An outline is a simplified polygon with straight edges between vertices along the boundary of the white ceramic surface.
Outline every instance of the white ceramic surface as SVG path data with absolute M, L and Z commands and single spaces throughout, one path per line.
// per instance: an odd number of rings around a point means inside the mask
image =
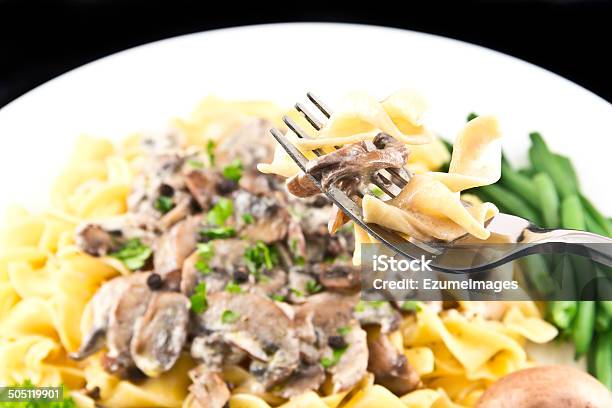
M 528 131 L 540 130 L 553 149 L 569 155 L 576 164 L 584 189 L 607 214 L 612 214 L 612 197 L 608 179 L 612 148 L 612 106 L 601 98 L 554 74 L 514 58 L 470 44 L 430 35 L 388 28 L 354 25 L 305 23 L 254 26 L 212 31 L 174 38 L 130 49 L 86 65 L 61 76 L 26 94 L 0 110 L 0 172 L 3 184 L 0 196 L 0 211 L 8 202 L 21 202 L 35 209 L 44 205 L 52 179 L 57 174 L 75 139 L 81 133 L 118 138 L 132 131 L 160 127 L 171 117 L 188 113 L 199 100 L 211 92 L 221 97 L 270 99 L 289 106 L 311 89 L 331 104 L 346 90 L 362 89 L 381 97 L 399 88 L 415 88 L 427 97 L 431 106 L 429 121 L 438 133 L 453 138 L 469 112 L 494 113 L 500 117 L 505 134 L 504 147 L 513 162 L 525 161 Z

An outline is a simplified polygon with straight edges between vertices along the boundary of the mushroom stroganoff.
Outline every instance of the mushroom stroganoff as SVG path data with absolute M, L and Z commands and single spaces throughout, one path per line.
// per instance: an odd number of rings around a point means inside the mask
M 18 384 L 28 380 L 37 385 L 66 385 L 78 407 L 234 407 L 454 407 L 489 406 L 497 390 L 486 391 L 502 377 L 533 366 L 524 348 L 526 342 L 547 343 L 557 335 L 534 302 L 368 302 L 360 300 L 358 244 L 372 241 L 362 230 L 354 230 L 274 143 L 268 132 L 272 125 L 282 129 L 281 110 L 269 102 L 227 102 L 210 96 L 187 118 L 174 120 L 166 132 L 131 135 L 119 144 L 91 137 L 80 138 L 71 160 L 53 188 L 51 209 L 39 214 L 14 207 L 7 218 L 0 255 L 0 384 Z M 460 132 L 453 157 L 423 122 L 424 101 L 412 92 L 398 92 L 380 103 L 365 94 L 352 94 L 316 139 L 295 141 L 310 159 L 317 147 L 328 153 L 314 161 L 309 171 L 351 193 L 369 184 L 374 170 L 405 165 L 416 174 L 402 194 L 389 204 L 369 195 L 362 202 L 368 220 L 417 238 L 449 240 L 466 233 L 486 239 L 485 221 L 497 213 L 494 205 L 473 200 L 467 209 L 460 203 L 461 190 L 495 182 L 499 176 L 499 126 L 492 116 L 472 121 Z M 441 166 L 451 160 L 449 173 L 438 172 Z

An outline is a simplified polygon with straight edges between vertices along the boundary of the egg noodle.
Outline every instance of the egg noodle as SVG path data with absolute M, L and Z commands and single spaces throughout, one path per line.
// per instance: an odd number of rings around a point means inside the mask
M 117 259 L 96 258 L 79 251 L 74 240 L 76 225 L 85 220 L 122 214 L 127 208 L 126 199 L 144 158 L 138 143 L 142 136 L 135 133 L 116 145 L 105 139 L 83 136 L 77 142 L 75 152 L 53 187 L 50 209 L 40 213 L 31 213 L 20 207 L 11 208 L 7 213 L 2 232 L 0 248 L 0 385 L 20 384 L 29 379 L 35 386 L 66 384 L 78 406 L 95 407 L 94 402 L 84 390 L 99 390 L 99 397 L 95 403 L 105 407 L 197 407 L 188 395 L 189 379 L 187 373 L 196 364 L 186 353 L 169 372 L 137 383 L 122 380 L 103 371 L 98 353 L 82 362 L 71 361 L 66 354 L 76 351 L 89 324 L 88 302 L 102 283 L 120 274 L 130 273 Z M 253 378 L 241 367 L 226 367 L 222 378 L 232 385 L 231 408 L 303 407 L 328 408 L 471 407 L 487 387 L 506 374 L 531 365 L 524 349 L 526 341 L 545 343 L 556 337 L 556 329 L 544 321 L 533 302 L 508 302 L 496 305 L 497 312 L 491 315 L 490 306 L 477 302 L 461 302 L 456 309 L 440 310 L 427 306 L 404 318 L 399 330 L 388 335 L 395 348 L 402 351 L 421 377 L 423 387 L 400 397 L 374 382 L 372 374 L 367 374 L 352 390 L 330 395 L 323 386 L 319 393 L 309 392 L 288 401 L 254 391 Z M 495 182 L 498 169 L 492 164 L 497 156 L 490 146 L 496 142 L 499 133 L 495 119 L 486 117 L 467 125 L 461 134 L 448 174 L 434 172 L 450 157 L 445 147 L 422 123 L 424 102 L 414 94 L 405 92 L 396 94 L 380 103 L 363 94 L 354 94 L 332 119 L 319 138 L 300 142 L 299 147 L 311 158 L 313 148 L 331 149 L 338 144 L 371 139 L 381 130 L 410 145 L 409 168 L 423 176 L 418 181 L 426 185 L 431 194 L 453 203 L 449 207 L 429 209 L 424 214 L 446 224 L 453 223 L 477 236 L 485 236 L 484 221 L 496 211 L 492 205 L 476 202 L 468 212 L 457 207 L 460 192 L 466 188 Z M 209 96 L 188 118 L 175 120 L 172 124 L 192 145 L 205 146 L 208 140 L 218 141 L 236 130 L 246 119 L 254 116 L 268 119 L 280 127 L 281 110 L 269 102 L 227 102 Z M 260 171 L 290 176 L 297 174 L 297 168 L 278 146 L 273 163 L 259 165 Z M 373 222 L 388 226 L 388 208 L 408 213 L 372 197 L 365 201 L 366 216 Z M 424 230 L 411 218 L 404 227 L 390 226 L 408 234 L 415 229 Z M 371 240 L 364 231 L 356 229 L 357 244 Z M 409 206 L 423 210 L 423 203 L 414 193 Z M 444 213 L 448 219 L 441 219 L 438 213 Z

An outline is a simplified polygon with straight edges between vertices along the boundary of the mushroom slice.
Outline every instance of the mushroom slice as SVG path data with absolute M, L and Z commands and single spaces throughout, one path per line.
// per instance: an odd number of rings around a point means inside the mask
M 368 370 L 374 374 L 377 382 L 387 388 L 396 395 L 403 395 L 417 388 L 420 384 L 420 378 L 418 374 L 410 365 L 403 353 L 396 349 L 387 336 L 381 333 L 380 328 L 369 330 L 368 337 L 369 356 L 368 365 Z
M 367 370 L 369 353 L 367 345 L 367 336 L 365 331 L 356 322 L 348 326 L 349 331 L 344 337 L 347 346 L 346 350 L 337 363 L 328 370 L 332 376 L 333 393 L 337 393 L 352 388 L 365 375 Z
M 383 302 L 362 302 L 362 307 L 355 311 L 355 315 L 359 322 L 363 326 L 376 325 L 380 326 L 383 333 L 388 333 L 398 329 L 401 320 L 401 316 L 399 312 L 393 308 L 389 302 Z
M 217 186 L 221 181 L 221 177 L 219 173 L 210 169 L 195 170 L 195 169 L 188 172 L 185 176 L 185 184 L 191 194 L 204 211 L 206 211 L 210 209 L 212 203 L 212 199 L 217 195 Z
M 108 352 L 105 359 L 105 366 L 109 372 L 115 373 L 121 376 L 127 376 L 133 366 L 133 362 L 130 351 L 130 346 L 136 321 L 145 313 L 152 293 L 147 285 L 147 280 L 151 273 L 137 273 L 130 276 L 128 284 L 124 289 L 120 297 L 111 308 L 106 341 L 107 339 L 107 344 Z
M 186 258 L 193 253 L 196 248 L 198 234 L 201 227 L 201 216 L 193 216 L 181 221 L 175 225 L 168 231 L 157 239 L 155 245 L 154 266 L 155 272 L 161 276 L 169 289 L 174 290 L 178 290 L 180 286 L 181 272 L 182 267 Z
M 520 370 L 504 376 L 487 389 L 476 403 L 476 408 L 556 408 L 560 407 L 569 408 L 608 408 L 612 406 L 612 394 L 604 385 L 588 374 L 576 368 L 568 366 L 543 366 Z
M 189 371 L 189 376 L 193 383 L 188 389 L 194 398 L 195 407 L 200 408 L 223 408 L 229 400 L 231 394 L 229 389 L 219 374 L 215 372 L 209 371 L 205 365 L 200 365 Z
M 176 205 L 169 211 L 160 218 L 156 224 L 157 228 L 162 231 L 166 231 L 174 225 L 184 219 L 189 215 L 191 208 L 191 198 L 186 194 L 181 192 L 180 198 L 176 198 Z
M 271 185 L 271 180 L 270 176 L 264 175 L 260 172 L 251 170 L 252 171 L 245 171 L 242 175 L 240 179 L 238 184 L 240 188 L 249 192 L 253 194 L 260 195 L 267 195 L 273 192 L 273 188 Z
M 275 389 L 274 393 L 283 398 L 291 398 L 319 388 L 325 380 L 325 371 L 320 364 L 314 364 L 310 365 L 302 363 L 294 373 L 289 378 L 285 383 Z
M 267 389 L 283 381 L 297 368 L 299 360 L 299 342 L 291 321 L 280 307 L 273 301 L 266 297 L 249 293 L 235 295 L 225 292 L 217 292 L 208 296 L 209 307 L 204 313 L 198 316 L 198 323 L 203 331 L 218 334 L 218 340 L 245 351 L 250 357 L 260 363 L 255 375 L 258 379 Z
M 111 311 L 119 300 L 123 293 L 124 289 L 128 286 L 129 278 L 121 276 L 113 279 L 103 284 L 90 301 L 88 305 L 88 309 L 92 315 L 92 326 L 89 332 L 85 336 L 78 351 L 70 355 L 71 359 L 81 360 L 93 354 L 102 348 L 104 344 Z
M 264 119 L 257 118 L 253 118 L 248 120 L 233 134 L 228 137 L 224 137 L 222 142 L 216 147 L 216 161 L 218 166 L 223 167 L 229 164 L 236 159 L 240 160 L 245 170 L 256 169 L 257 163 L 266 163 L 271 161 L 274 150 L 273 138 L 268 137 L 268 131 L 272 126 L 271 122 Z
M 90 223 L 85 223 L 77 228 L 76 235 L 76 242 L 77 246 L 87 253 L 93 256 L 104 256 L 118 248 L 117 241 L 110 232 L 104 229 L 101 225 Z
M 187 336 L 187 326 L 189 318 L 189 301 L 184 295 L 173 292 L 155 292 L 152 297 L 143 316 L 136 321 L 130 347 L 131 354 L 136 366 L 149 377 L 155 377 L 173 367 L 179 357 Z
M 237 220 L 241 220 L 246 216 L 250 215 L 254 222 L 250 223 L 244 223 L 241 230 L 241 234 L 253 241 L 262 241 L 266 243 L 272 243 L 284 239 L 287 235 L 289 225 L 291 217 L 282 200 L 275 194 L 260 196 L 252 194 L 246 191 L 237 191 L 234 196 L 234 211 Z
M 314 271 L 318 276 L 319 282 L 327 289 L 331 291 L 348 292 L 354 292 L 360 289 L 359 272 L 359 268 L 355 267 L 350 261 L 343 262 L 341 261 L 337 261 L 332 264 L 318 264 L 314 266 Z

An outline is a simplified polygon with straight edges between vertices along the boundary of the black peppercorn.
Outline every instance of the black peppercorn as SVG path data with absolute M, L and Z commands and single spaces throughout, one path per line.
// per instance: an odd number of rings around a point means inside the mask
M 149 288 L 153 291 L 158 290 L 163 286 L 163 281 L 160 275 L 156 273 L 152 273 L 147 279 L 147 284 Z
M 347 346 L 347 344 L 343 336 L 330 336 L 328 339 L 328 345 L 333 348 L 335 349 L 339 349 L 343 348 Z

